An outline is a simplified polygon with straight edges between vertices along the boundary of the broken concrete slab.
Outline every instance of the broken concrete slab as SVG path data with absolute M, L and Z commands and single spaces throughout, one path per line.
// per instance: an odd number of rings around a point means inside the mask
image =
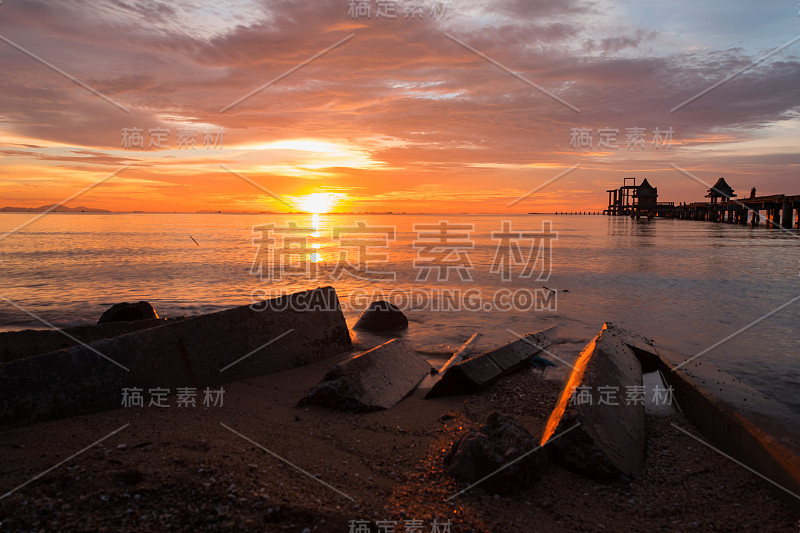
M 503 374 L 503 370 L 489 357 L 484 355 L 474 357 L 453 366 L 432 386 L 425 396 L 426 399 L 455 395 L 473 393 L 489 386 Z
M 545 427 L 540 443 L 548 447 L 552 459 L 568 469 L 589 477 L 613 480 L 620 479 L 620 474 L 628 478 L 638 477 L 644 469 L 646 449 L 644 402 L 628 402 L 625 395 L 629 387 L 642 387 L 642 367 L 633 352 L 613 330 L 604 328 L 582 351 L 565 383 L 556 405 Z M 572 394 L 579 386 L 578 393 Z
M 425 398 L 432 398 L 453 395 L 473 393 L 489 386 L 497 380 L 506 375 L 526 366 L 530 359 L 552 343 L 546 334 L 553 329 L 549 328 L 539 332 L 533 333 L 505 345 L 492 351 L 477 355 L 448 367 L 441 377 L 426 394 Z
M 475 332 L 454 354 L 438 371 L 438 373 L 442 374 L 452 366 L 475 355 L 476 347 L 479 340 L 482 336 L 482 333 Z
M 667 384 L 671 387 L 675 401 L 684 415 L 714 447 L 728 454 L 778 485 L 774 493 L 796 507 L 800 494 L 800 416 L 788 407 L 771 399 L 702 358 L 690 359 L 658 347 L 659 361 L 659 371 Z
M 51 329 L 43 330 L 25 330 L 0 333 L 0 363 L 4 363 L 33 356 L 75 346 L 81 343 L 88 343 L 166 324 L 168 319 L 153 319 L 133 322 L 117 322 L 98 325 L 77 326 L 58 330 Z
M 334 288 L 327 287 L 293 294 L 251 305 L 185 319 L 181 321 L 11 362 L 0 366 L 0 429 L 47 419 L 71 416 L 117 407 L 121 404 L 122 388 L 151 388 L 204 387 L 299 367 L 352 349 L 349 333 Z
M 492 351 L 487 354 L 505 373 L 509 373 L 521 368 L 524 368 L 531 358 L 540 353 L 551 344 L 551 340 L 548 335 L 556 328 L 553 325 L 552 327 L 527 335 Z
M 476 344 L 482 335 L 479 333 L 474 333 L 454 354 L 439 370 L 431 369 L 431 375 L 427 376 L 418 386 L 415 392 L 424 396 L 441 377 L 446 370 L 452 366 L 477 354 Z
M 315 405 L 353 412 L 366 412 L 391 408 L 413 391 L 423 378 L 429 374 L 431 367 L 427 361 L 402 340 L 393 339 L 336 366 L 325 375 L 320 383 L 312 389 L 300 400 L 299 405 Z
M 607 329 L 615 333 L 634 353 L 642 366 L 642 372 L 647 373 L 656 371 L 658 364 L 658 353 L 652 341 L 637 333 L 606 321 L 603 326 L 603 329 Z

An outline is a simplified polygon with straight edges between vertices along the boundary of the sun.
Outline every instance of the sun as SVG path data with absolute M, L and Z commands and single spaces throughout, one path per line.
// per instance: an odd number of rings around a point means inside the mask
M 339 201 L 341 195 L 334 193 L 313 193 L 299 198 L 297 202 L 299 206 L 303 211 L 315 214 L 329 213 Z

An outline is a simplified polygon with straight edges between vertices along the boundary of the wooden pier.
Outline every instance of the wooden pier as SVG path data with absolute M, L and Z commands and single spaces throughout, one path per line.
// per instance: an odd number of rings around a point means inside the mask
M 771 195 L 740 200 L 722 202 L 715 205 L 710 203 L 700 202 L 676 206 L 670 217 L 689 220 L 696 220 L 722 222 L 745 225 L 758 226 L 762 217 L 762 212 L 765 227 L 792 229 L 800 228 L 800 195 Z
M 657 189 L 651 186 L 646 179 L 639 185 L 635 185 L 635 178 L 625 178 L 624 185 L 618 189 L 609 189 L 609 206 L 602 214 L 612 216 L 630 216 L 637 219 L 645 216 L 650 219 L 655 218 L 674 218 L 686 220 L 706 221 L 744 225 L 759 226 L 763 218 L 764 228 L 800 229 L 800 195 L 782 195 L 756 196 L 754 187 L 748 199 L 737 199 L 733 189 L 721 177 L 707 193 L 708 202 L 681 203 L 677 205 L 672 202 L 657 202 Z

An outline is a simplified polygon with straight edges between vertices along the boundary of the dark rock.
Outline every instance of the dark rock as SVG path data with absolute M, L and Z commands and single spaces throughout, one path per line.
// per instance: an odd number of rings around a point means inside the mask
M 129 322 L 143 320 L 155 319 L 159 318 L 155 310 L 148 302 L 142 301 L 133 304 L 126 302 L 116 304 L 103 313 L 97 324 L 102 324 L 114 322 Z
M 452 448 L 445 458 L 445 465 L 449 473 L 455 478 L 472 483 L 476 482 L 494 473 L 477 486 L 491 493 L 508 494 L 518 492 L 530 487 L 540 478 L 547 461 L 543 454 L 539 452 L 528 453 L 538 448 L 537 440 L 511 416 L 493 412 L 479 429 L 470 429 Z M 498 470 L 524 455 L 522 459 L 499 471 Z
M 380 300 L 371 303 L 367 309 L 366 309 L 352 329 L 366 331 L 379 332 L 390 331 L 407 328 L 408 326 L 408 319 L 397 307 L 386 301 Z

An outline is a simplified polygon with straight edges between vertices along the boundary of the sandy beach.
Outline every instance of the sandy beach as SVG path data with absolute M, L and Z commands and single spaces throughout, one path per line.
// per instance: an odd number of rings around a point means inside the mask
M 434 533 L 727 531 L 800 533 L 800 103 L 800 14 L 796 2 L 656 2 L 488 0 L 139 0 L 0 1 L 0 496 L 0 532 L 159 532 Z
M 225 385 L 223 406 L 177 407 L 175 397 L 169 397 L 169 408 L 131 407 L 9 430 L 0 435 L 2 491 L 10 491 L 119 428 L 124 429 L 0 500 L 0 531 L 285 531 L 340 532 L 385 530 L 393 522 L 397 531 L 447 531 L 504 531 L 797 531 L 797 511 L 776 498 L 768 483 L 672 427 L 672 423 L 700 436 L 681 415 L 647 417 L 647 462 L 644 476 L 629 483 L 597 483 L 550 464 L 534 488 L 502 498 L 477 487 L 448 500 L 468 484 L 455 482 L 444 469 L 443 457 L 469 425 L 480 425 L 493 410 L 513 415 L 532 435 L 539 435 L 559 392 L 560 384 L 542 378 L 535 370 L 526 370 L 505 378 L 484 393 L 424 401 L 419 390 L 390 410 L 358 415 L 314 407 L 296 408 L 296 402 L 342 356 L 297 369 Z M 260 447 L 295 465 L 287 464 Z

